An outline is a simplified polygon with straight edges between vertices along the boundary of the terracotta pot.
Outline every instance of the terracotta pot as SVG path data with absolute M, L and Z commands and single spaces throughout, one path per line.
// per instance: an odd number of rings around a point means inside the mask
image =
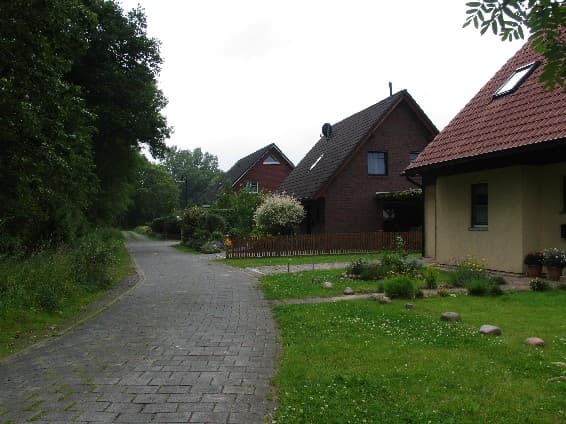
M 526 273 L 527 277 L 534 278 L 540 277 L 541 275 L 542 269 L 542 265 L 538 264 L 534 264 L 536 265 L 527 265 L 527 269 Z
M 547 267 L 547 276 L 549 280 L 554 281 L 559 281 L 562 273 L 562 268 L 560 267 Z

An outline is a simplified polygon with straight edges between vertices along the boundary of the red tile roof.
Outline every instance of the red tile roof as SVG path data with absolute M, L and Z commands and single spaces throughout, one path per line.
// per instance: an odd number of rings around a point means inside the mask
M 454 161 L 464 161 L 497 152 L 519 148 L 525 146 L 566 138 L 566 92 L 559 88 L 549 92 L 539 80 L 545 61 L 530 48 L 530 43 L 526 43 L 493 77 L 452 120 L 409 166 L 405 171 L 409 174 L 414 174 L 424 170 L 448 164 Z M 538 60 L 542 62 L 527 79 L 513 93 L 496 98 L 492 96 L 497 90 L 517 68 Z

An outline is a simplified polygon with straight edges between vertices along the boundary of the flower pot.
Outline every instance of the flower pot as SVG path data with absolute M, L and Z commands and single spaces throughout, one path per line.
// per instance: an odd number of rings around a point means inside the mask
M 535 265 L 527 265 L 527 269 L 526 273 L 527 277 L 533 278 L 537 278 L 541 276 L 542 269 L 542 265 L 538 264 L 533 264 Z
M 547 276 L 549 280 L 554 281 L 559 281 L 562 273 L 562 268 L 560 267 L 554 267 L 551 266 L 547 267 Z

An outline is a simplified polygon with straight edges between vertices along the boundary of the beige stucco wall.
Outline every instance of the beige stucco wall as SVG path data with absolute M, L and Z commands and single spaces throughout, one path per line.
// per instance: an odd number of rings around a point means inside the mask
M 562 176 L 566 175 L 566 163 L 541 166 L 518 166 L 437 178 L 436 183 L 426 187 L 425 196 L 425 254 L 442 263 L 452 263 L 455 259 L 470 255 L 486 259 L 488 268 L 492 269 L 519 273 L 523 271 L 522 259 L 528 251 L 548 247 L 561 247 L 566 249 L 566 242 L 560 238 L 560 224 L 566 224 L 566 214 L 562 213 Z M 471 211 L 471 184 L 487 183 L 489 200 L 488 217 L 489 224 L 486 231 L 470 229 Z

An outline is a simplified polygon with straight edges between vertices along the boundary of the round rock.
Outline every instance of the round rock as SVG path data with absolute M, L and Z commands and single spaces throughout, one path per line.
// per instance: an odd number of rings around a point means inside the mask
M 333 284 L 332 283 L 327 281 L 323 283 L 323 288 L 328 289 L 332 288 L 333 286 Z
M 441 313 L 440 319 L 446 321 L 461 321 L 461 318 L 459 313 L 455 312 L 445 312 Z
M 404 305 L 405 309 L 409 309 L 409 310 L 414 308 L 414 305 L 410 303 L 407 303 Z
M 541 347 L 545 345 L 545 341 L 543 339 L 536 337 L 530 337 L 526 339 L 525 338 L 524 342 L 526 345 L 535 346 Z
M 499 327 L 491 325 L 482 325 L 479 330 L 480 334 L 493 335 L 501 335 L 501 330 Z
M 391 299 L 389 297 L 385 296 L 381 296 L 381 297 L 377 299 L 378 302 L 382 304 L 387 304 L 391 303 Z
M 354 294 L 354 290 L 351 288 L 350 287 L 346 287 L 344 290 L 344 295 L 352 295 Z

